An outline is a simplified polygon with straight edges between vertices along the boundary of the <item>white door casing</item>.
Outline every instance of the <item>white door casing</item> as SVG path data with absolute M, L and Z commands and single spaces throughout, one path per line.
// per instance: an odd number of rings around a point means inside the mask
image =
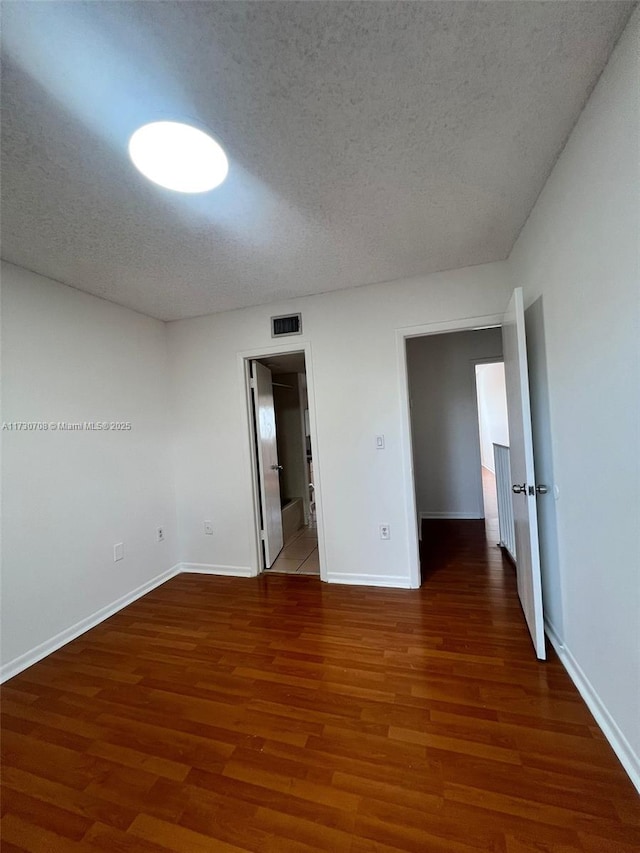
M 265 568 L 271 567 L 283 546 L 283 538 L 280 487 L 280 467 L 278 462 L 275 415 L 271 371 L 259 362 L 252 359 L 251 365 L 252 381 L 252 389 L 255 411 L 259 487 L 262 512 L 262 524 L 265 560 Z
M 512 481 L 517 490 L 512 495 L 517 561 L 517 588 L 522 607 L 537 656 L 540 660 L 546 658 L 544 627 L 534 465 L 527 359 L 523 293 L 521 288 L 515 288 L 503 320 L 502 331 L 510 444 L 510 462 Z

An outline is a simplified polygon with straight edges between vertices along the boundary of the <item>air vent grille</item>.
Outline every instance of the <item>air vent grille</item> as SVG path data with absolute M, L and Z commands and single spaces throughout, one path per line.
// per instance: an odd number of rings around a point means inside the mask
M 296 314 L 271 317 L 272 333 L 272 337 L 276 337 L 292 335 L 298 335 L 302 333 L 302 327 L 301 314 Z

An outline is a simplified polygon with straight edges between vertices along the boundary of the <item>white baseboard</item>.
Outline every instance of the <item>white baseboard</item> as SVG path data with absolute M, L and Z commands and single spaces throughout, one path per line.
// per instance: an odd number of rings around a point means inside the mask
M 137 588 L 49 639 L 41 643 L 32 649 L 3 665 L 0 670 L 0 684 L 34 664 L 100 623 L 133 602 L 178 574 L 180 570 L 180 566 L 174 566 Z
M 575 658 L 559 637 L 551 624 L 545 619 L 545 629 L 548 637 L 562 663 L 592 714 L 637 790 L 640 794 L 640 757 L 635 752 L 618 726 L 602 700 Z
M 420 520 L 425 519 L 449 519 L 472 520 L 476 520 L 483 519 L 483 516 L 477 513 L 463 512 L 420 512 L 419 515 Z
M 240 566 L 232 566 L 213 564 L 187 563 L 179 563 L 179 571 L 182 573 L 191 573 L 212 575 L 240 577 L 254 577 L 255 573 L 250 567 Z
M 196 573 L 212 575 L 223 575 L 241 577 L 252 577 L 255 573 L 248 567 L 239 567 L 209 564 L 180 563 L 84 619 L 80 621 L 30 650 L 5 664 L 0 669 L 0 684 L 21 672 L 100 623 L 162 584 L 181 573 Z
M 0 683 L 6 681 L 44 658 L 170 579 L 182 573 L 191 573 L 222 576 L 243 577 L 254 577 L 255 573 L 250 567 L 213 564 L 187 563 L 180 563 L 137 588 L 30 650 L 3 665 L 0 669 Z M 393 576 L 364 575 L 335 573 L 328 578 L 329 582 L 403 588 L 409 588 L 409 579 Z
M 326 579 L 329 583 L 386 587 L 406 589 L 411 588 L 410 579 L 406 577 L 395 576 L 352 573 L 329 572 Z

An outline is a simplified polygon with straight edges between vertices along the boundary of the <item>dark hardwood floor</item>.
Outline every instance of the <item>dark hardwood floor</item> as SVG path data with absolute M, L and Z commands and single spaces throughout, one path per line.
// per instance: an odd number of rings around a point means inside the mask
M 281 574 L 252 580 L 181 575 L 8 682 L 3 689 L 2 853 L 87 851 L 300 853 L 315 850 L 343 853 L 445 852 L 548 853 L 629 853 L 640 850 L 640 799 L 553 652 L 548 663 L 536 662 L 517 599 L 513 569 L 484 537 L 484 524 L 425 524 L 423 588 L 417 591 L 331 586 L 309 577 Z

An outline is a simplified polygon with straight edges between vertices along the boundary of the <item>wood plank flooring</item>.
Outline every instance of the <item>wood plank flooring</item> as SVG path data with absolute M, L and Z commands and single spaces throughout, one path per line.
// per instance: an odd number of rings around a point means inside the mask
M 3 788 L 1 829 L 4 853 L 87 851 L 173 853 L 301 853 L 320 850 L 335 853 L 478 853 L 629 853 L 640 850 L 640 799 L 557 659 L 537 664 L 520 610 L 512 567 L 485 540 L 483 523 L 425 525 L 423 588 L 415 591 L 329 586 L 314 578 L 286 575 L 241 579 L 180 575 L 3 686 Z

